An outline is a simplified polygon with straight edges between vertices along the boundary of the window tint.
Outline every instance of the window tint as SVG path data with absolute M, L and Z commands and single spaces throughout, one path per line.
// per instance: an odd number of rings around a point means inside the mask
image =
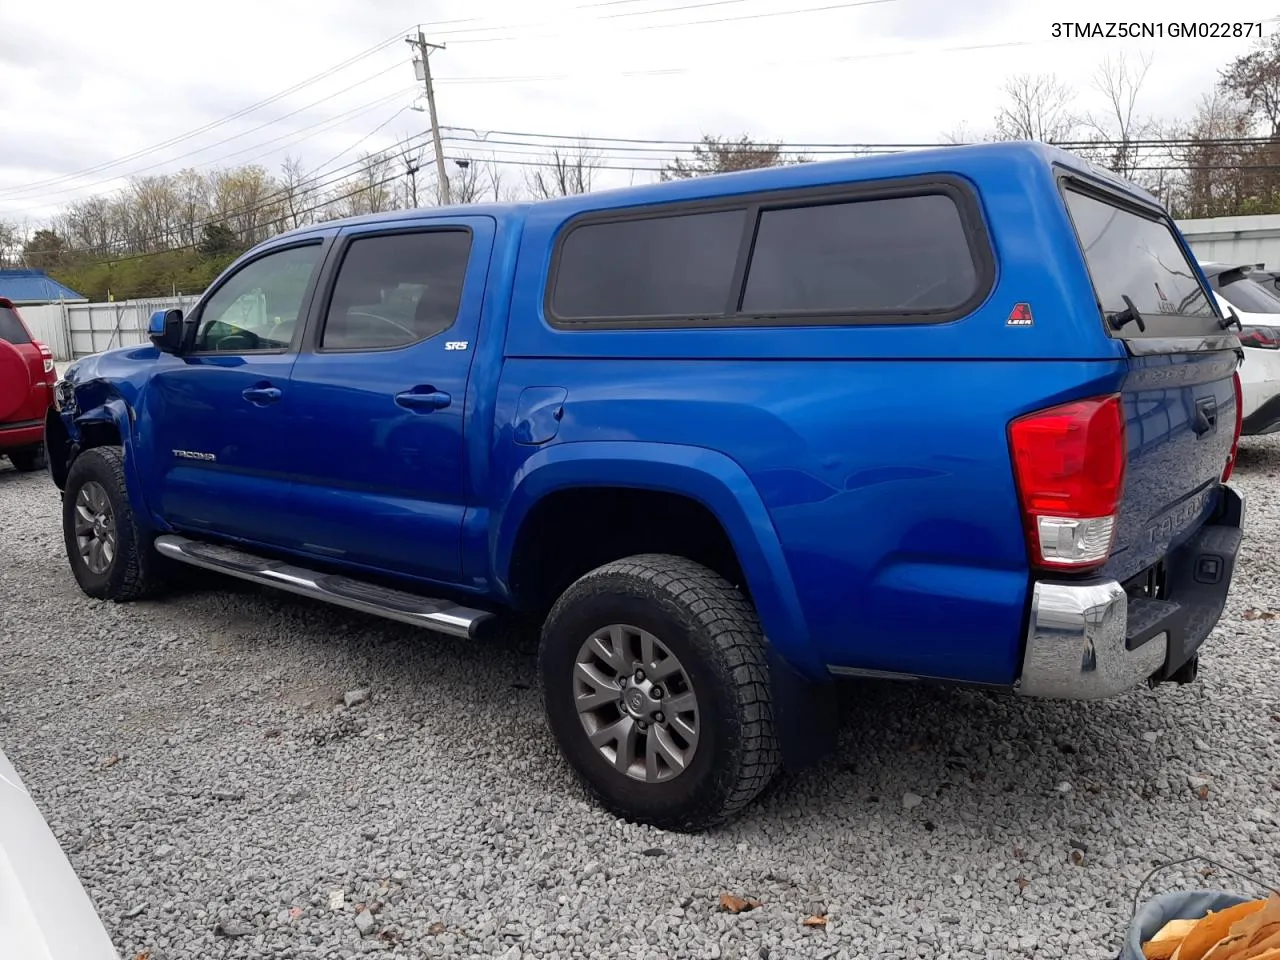
M 289 346 L 298 322 L 304 296 L 313 271 L 321 255 L 322 247 L 319 243 L 274 252 L 251 262 L 233 275 L 211 295 L 202 308 L 195 350 L 237 353 L 285 349 Z
M 7 341 L 12 344 L 26 344 L 31 342 L 29 335 L 14 311 L 8 307 L 0 306 L 0 339 Z
M 848 202 L 764 211 L 761 215 L 741 308 L 747 316 L 789 312 L 926 313 L 954 310 L 977 292 L 977 273 L 959 211 L 950 196 L 928 195 Z
M 356 239 L 349 245 L 338 274 L 322 334 L 321 347 L 332 349 L 365 349 L 404 346 L 437 335 L 452 326 L 457 316 L 471 245 L 469 232 L 453 230 L 378 236 Z
M 554 316 L 565 319 L 645 317 L 707 317 L 724 315 L 730 299 L 732 281 L 746 215 L 744 210 L 725 211 L 587 224 L 574 228 L 563 241 L 551 305 Z
M 1147 325 L 1144 335 L 1132 321 L 1112 334 L 1123 337 L 1197 335 L 1219 331 L 1214 309 L 1168 224 L 1069 188 L 1064 194 L 1101 308 L 1108 315 L 1126 310 L 1125 295 L 1129 297 Z

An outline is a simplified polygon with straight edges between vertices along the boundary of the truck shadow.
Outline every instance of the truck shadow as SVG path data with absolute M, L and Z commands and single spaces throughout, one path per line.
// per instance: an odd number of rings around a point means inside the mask
M 878 833 L 905 838 L 929 832 L 1012 848 L 1031 841 L 1022 835 L 1028 824 L 1050 825 L 1061 837 L 1061 857 L 1072 856 L 1067 833 L 1087 834 L 1119 807 L 1141 804 L 1184 818 L 1198 801 L 1188 786 L 1205 729 L 1204 691 L 1198 686 L 1136 690 L 1112 700 L 1081 703 L 1029 701 L 1002 692 L 877 681 L 843 683 L 839 749 L 817 768 L 782 775 L 744 814 L 712 834 L 729 839 L 766 838 L 781 817 L 791 829 L 804 821 L 838 847 Z M 220 580 L 164 606 L 185 624 L 222 618 L 220 647 L 285 675 L 272 696 L 297 703 L 300 689 L 369 689 L 371 703 L 346 711 L 327 701 L 307 715 L 305 736 L 324 749 L 373 723 L 390 738 L 426 737 L 440 763 L 465 764 L 469 775 L 505 790 L 517 774 L 532 804 L 565 808 L 605 829 L 611 817 L 589 803 L 563 763 L 543 722 L 535 665 L 536 632 L 514 623 L 483 644 L 452 639 L 240 584 L 228 594 Z

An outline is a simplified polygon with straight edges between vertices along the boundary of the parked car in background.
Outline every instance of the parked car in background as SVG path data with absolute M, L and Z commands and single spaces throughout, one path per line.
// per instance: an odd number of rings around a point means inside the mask
M 538 664 L 547 720 L 565 758 L 598 799 L 622 816 L 670 829 L 699 830 L 741 811 L 784 767 L 806 764 L 835 744 L 837 678 L 928 678 L 1064 699 L 1104 698 L 1144 683 L 1189 683 L 1228 594 L 1241 537 L 1244 501 L 1229 484 L 1239 438 L 1239 350 L 1173 221 L 1149 193 L 1068 153 L 1038 144 L 991 144 L 769 168 L 520 204 L 436 207 L 319 224 L 270 239 L 236 260 L 191 310 L 157 313 L 148 346 L 105 351 L 68 369 L 47 427 L 51 478 L 64 492 L 63 533 L 71 573 L 88 596 L 127 602 L 162 588 L 167 570 L 192 566 L 472 640 L 484 637 L 499 613 L 516 611 L 543 625 Z
M 34 339 L 13 303 L 5 298 L 0 298 L 0 456 L 7 456 L 18 471 L 33 471 L 43 466 L 43 440 L 46 415 L 52 404 L 56 375 L 52 351 L 45 345 Z
M 120 960 L 92 903 L 56 839 L 7 757 L 0 751 L 0 957 L 4 960 Z
M 1280 430 L 1280 299 L 1280 294 L 1260 281 L 1247 265 L 1237 265 L 1202 261 L 1201 266 L 1224 314 L 1234 311 L 1240 322 L 1239 337 L 1245 349 L 1240 371 L 1243 402 L 1242 436 L 1264 435 Z

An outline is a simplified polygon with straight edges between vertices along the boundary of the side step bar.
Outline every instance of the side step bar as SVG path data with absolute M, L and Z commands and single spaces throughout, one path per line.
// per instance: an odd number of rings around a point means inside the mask
M 322 573 L 282 561 L 268 559 L 234 548 L 168 534 L 159 536 L 154 543 L 157 552 L 169 559 L 362 612 L 466 639 L 474 639 L 496 618 L 492 613 L 373 584 L 339 575 Z

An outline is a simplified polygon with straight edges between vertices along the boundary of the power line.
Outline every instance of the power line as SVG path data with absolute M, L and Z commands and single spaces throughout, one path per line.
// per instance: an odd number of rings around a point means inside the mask
M 131 243 L 148 246 L 181 239 L 183 233 L 194 234 L 207 226 L 225 224 L 229 221 L 273 208 L 301 191 L 318 193 L 345 181 L 351 175 L 339 172 L 367 165 L 370 161 L 377 162 L 381 159 L 387 163 L 394 158 L 390 155 L 403 145 L 397 145 L 364 158 L 348 162 L 321 176 L 304 178 L 295 183 L 284 185 L 277 190 L 242 207 L 217 212 L 179 228 L 137 240 L 123 239 L 115 242 L 115 246 Z M 290 211 L 289 215 L 296 218 L 328 204 L 332 200 L 325 200 L 316 207 L 300 211 Z M 91 254 L 107 252 L 104 246 L 86 248 L 79 251 Z M 411 138 L 407 143 L 412 143 L 414 139 L 423 140 L 428 134 L 421 134 L 416 138 Z M 168 248 L 173 249 L 185 249 L 199 244 L 189 244 L 184 247 Z
M 323 163 L 309 171 L 308 177 L 317 173 L 342 156 L 366 142 L 378 133 L 410 108 L 406 106 L 401 106 L 392 115 L 358 140 Z
M 121 157 L 70 173 L 27 184 L 20 188 L 0 189 L 0 198 L 15 190 L 21 192 L 78 178 L 118 166 L 129 161 L 187 140 L 237 119 L 279 100 L 378 52 L 394 43 L 399 38 L 396 34 L 353 56 L 283 90 L 225 116 L 183 133 Z
M 677 27 L 689 27 L 751 21 L 770 18 L 857 8 L 900 2 L 900 0 L 851 0 L 846 2 L 790 10 L 774 11 L 698 20 L 682 20 L 669 23 L 645 24 L 623 29 L 623 32 L 659 30 Z M 436 35 L 448 38 L 450 43 L 459 44 L 501 42 L 516 40 L 547 39 L 571 35 L 564 32 L 559 32 L 491 37 L 468 37 L 461 34 L 499 30 L 523 30 L 531 27 L 554 26 L 564 21 L 553 20 L 506 26 L 467 28 L 450 31 L 436 31 Z M 593 18 L 599 23 L 609 18 Z M 660 11 L 642 11 L 639 13 L 651 13 Z
M 138 260 L 198 248 L 199 242 L 165 249 L 130 255 L 112 259 L 95 261 L 95 265 L 101 266 Z M 398 179 L 400 175 L 396 174 L 374 183 L 365 185 L 343 195 L 341 199 L 347 199 L 378 188 Z M 333 203 L 333 200 L 325 200 L 301 211 L 297 211 L 296 216 L 300 216 L 318 211 Z
M 557 134 L 498 130 L 481 132 L 470 128 L 442 125 L 442 131 L 460 130 L 474 135 L 468 138 L 446 133 L 445 140 L 481 144 L 492 143 L 549 148 L 558 147 L 583 147 L 602 150 L 617 149 L 660 153 L 685 152 L 697 147 L 706 148 L 704 140 L 692 140 Z M 1144 148 L 1218 146 L 1259 146 L 1276 143 L 1269 136 L 1228 138 L 1171 138 L 1068 140 L 1054 143 L 1064 148 L 1127 147 Z M 781 150 L 792 152 L 799 150 L 812 151 L 827 149 L 843 152 L 889 152 L 957 146 L 949 142 L 820 142 L 763 140 L 760 145 L 777 145 Z M 519 140 L 497 140 L 495 136 L 523 138 Z M 613 148 L 606 144 L 639 145 Z M 730 138 L 724 145 L 732 147 L 734 141 Z
M 281 115 L 237 134 L 132 170 L 127 176 L 134 176 L 172 164 L 177 161 L 203 153 L 214 148 L 237 140 L 328 102 L 332 98 L 332 94 Z M 125 174 L 120 174 L 86 184 L 81 184 L 47 192 L 44 196 L 61 196 L 116 182 Z M 339 91 L 345 93 L 380 78 L 393 70 L 403 69 L 403 63 L 396 63 Z M 278 140 L 285 139 L 298 131 L 294 131 L 226 155 L 212 162 L 218 162 Z M 371 109 L 403 94 L 398 91 L 361 108 L 354 108 L 345 115 L 353 115 L 367 108 Z M 328 124 L 337 119 L 332 116 L 323 121 L 319 121 L 316 126 Z

